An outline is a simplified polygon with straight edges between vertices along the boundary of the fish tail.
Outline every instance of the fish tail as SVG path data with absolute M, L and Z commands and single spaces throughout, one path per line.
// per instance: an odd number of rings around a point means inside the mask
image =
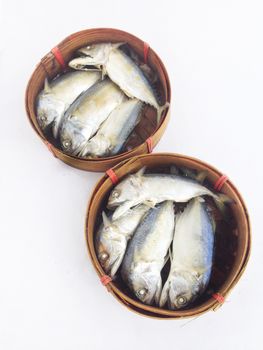
M 51 91 L 51 88 L 47 77 L 46 76 L 44 83 L 44 90 L 47 94 L 48 93 Z
M 168 299 L 170 284 L 169 277 L 163 287 L 159 300 L 159 306 L 161 307 L 165 307 L 163 306 L 167 303 Z
M 128 201 L 123 204 L 122 204 L 119 206 L 117 208 L 114 212 L 112 218 L 114 220 L 118 219 L 119 218 L 126 213 L 129 209 L 137 204 L 138 203 L 133 203 L 132 201 Z
M 162 280 L 160 276 L 158 283 L 157 284 L 155 295 L 154 298 L 156 304 L 158 305 L 159 303 L 162 291 Z
M 179 175 L 179 171 L 178 167 L 174 164 L 170 167 L 170 173 L 173 175 Z
M 158 107 L 157 112 L 157 125 L 159 125 L 162 117 L 163 112 L 171 105 L 169 104 L 171 103 L 167 102 L 162 106 Z
M 203 184 L 204 181 L 207 176 L 207 172 L 205 169 L 204 171 L 200 171 L 196 176 L 196 181 L 200 183 L 201 184 Z
M 116 43 L 113 43 L 112 46 L 113 48 L 117 49 L 122 46 L 126 44 L 126 42 L 120 42 Z
M 223 193 L 221 193 L 214 196 L 215 202 L 216 205 L 220 212 L 224 215 L 226 211 L 226 204 L 234 203 L 234 200 L 232 199 L 227 195 Z

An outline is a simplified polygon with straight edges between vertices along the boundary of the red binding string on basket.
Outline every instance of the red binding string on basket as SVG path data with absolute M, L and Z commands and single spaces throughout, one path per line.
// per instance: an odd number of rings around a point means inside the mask
M 48 141 L 44 141 L 44 142 L 48 149 L 53 155 L 56 159 L 57 157 L 53 149 L 53 147 Z
M 149 49 L 150 47 L 148 43 L 144 42 L 144 46 L 143 50 L 144 56 L 144 63 L 146 64 L 148 63 L 148 59 Z
M 102 275 L 104 276 L 101 276 L 100 280 L 103 285 L 106 286 L 108 286 L 106 285 L 112 281 L 112 278 L 111 277 L 107 275 Z
M 106 173 L 109 177 L 114 185 L 116 185 L 117 184 L 119 180 L 116 174 L 113 170 L 113 168 L 112 170 L 111 168 L 107 170 Z
M 152 137 L 149 137 L 146 141 L 147 146 L 149 154 L 150 153 L 153 151 L 153 142 Z
M 66 68 L 66 64 L 63 57 L 61 52 L 59 48 L 58 47 L 54 47 L 51 51 L 53 54 L 56 60 L 60 65 L 63 69 L 64 71 Z
M 223 304 L 225 301 L 225 299 L 223 295 L 219 293 L 215 293 L 211 296 L 221 304 Z
M 228 179 L 229 178 L 225 175 L 222 175 L 216 182 L 214 185 L 214 189 L 218 191 L 220 191 L 224 184 Z

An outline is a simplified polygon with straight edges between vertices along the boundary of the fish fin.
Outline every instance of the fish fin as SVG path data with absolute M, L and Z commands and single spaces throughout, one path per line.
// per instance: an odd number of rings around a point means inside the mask
M 230 197 L 223 193 L 219 193 L 221 194 L 217 194 L 214 196 L 215 202 L 215 203 L 220 212 L 225 216 L 226 208 L 226 204 L 234 203 L 234 200 L 230 198 Z
M 104 65 L 100 65 L 101 76 L 101 80 L 104 80 L 105 76 L 107 76 L 107 71 L 105 63 Z
M 214 234 L 216 230 L 216 220 L 215 219 L 212 215 L 210 216 L 211 220 L 212 227 Z
M 45 78 L 44 85 L 44 91 L 47 93 L 51 92 L 51 88 L 47 78 Z
M 172 165 L 170 168 L 170 173 L 173 175 L 179 175 L 179 170 L 177 166 L 176 165 Z
M 111 221 L 110 220 L 107 216 L 104 210 L 102 213 L 102 215 L 103 223 L 105 227 L 107 227 L 111 225 Z
M 171 262 L 173 260 L 172 251 L 172 249 L 170 245 L 168 252 L 168 254 Z
M 143 166 L 140 170 L 136 172 L 136 176 L 140 177 L 143 176 L 146 170 L 146 166 Z
M 117 43 L 113 43 L 112 46 L 113 48 L 117 49 L 122 46 L 126 44 L 126 42 L 121 42 Z
M 195 178 L 197 182 L 200 182 L 198 183 L 203 184 L 204 181 L 207 176 L 207 171 L 204 170 L 204 171 L 199 172 L 196 176 Z
M 147 200 L 142 203 L 150 208 L 154 208 L 156 204 L 156 202 L 155 201 Z
M 167 102 L 162 106 L 160 106 L 157 110 L 157 125 L 159 125 L 162 117 L 163 112 L 171 105 L 169 104 L 171 103 Z
M 156 304 L 158 305 L 159 303 L 162 291 L 162 282 L 161 275 L 160 277 L 157 284 L 156 289 L 155 295 L 154 298 Z
M 186 167 L 181 167 L 181 171 L 183 172 L 183 175 L 188 177 L 196 181 L 201 184 L 203 184 L 204 181 L 207 176 L 207 171 L 201 171 L 197 173 L 193 170 Z
M 166 282 L 163 287 L 159 301 L 159 306 L 161 307 L 165 307 L 163 306 L 167 303 L 168 299 L 168 295 L 170 286 L 169 276 Z
M 164 256 L 163 267 L 164 267 L 166 263 L 167 263 L 170 258 L 169 249 L 168 251 L 165 257 Z
M 121 264 L 125 253 L 126 247 L 125 248 L 123 251 L 123 253 L 121 253 L 112 265 L 111 268 L 110 273 L 110 277 L 113 278 L 114 278 Z
M 137 63 L 145 76 L 151 83 L 151 84 L 155 84 L 157 82 L 158 78 L 157 74 L 155 73 L 157 72 L 152 71 L 152 70 L 147 64 L 143 63 L 144 64 L 139 64 Z
M 144 167 L 143 167 L 138 171 L 134 174 L 131 175 L 130 178 L 131 183 L 135 186 L 138 186 L 136 185 L 141 184 L 142 177 L 146 169 L 145 165 Z
M 117 208 L 114 212 L 112 218 L 113 221 L 117 219 L 123 215 L 127 213 L 128 210 L 135 205 L 133 202 L 134 201 L 127 201 L 123 204 L 122 204 L 118 207 Z

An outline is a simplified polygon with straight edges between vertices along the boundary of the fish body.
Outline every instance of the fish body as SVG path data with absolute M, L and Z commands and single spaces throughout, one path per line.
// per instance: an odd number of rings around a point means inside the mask
M 159 123 L 163 111 L 170 105 L 167 102 L 164 106 L 160 106 L 158 102 L 153 88 L 141 70 L 135 62 L 119 48 L 124 43 L 101 43 L 99 44 L 95 44 L 79 50 L 80 53 L 85 56 L 76 58 L 69 62 L 69 66 L 75 69 L 91 70 L 90 66 L 101 67 L 103 74 L 107 74 L 113 82 L 115 82 L 125 93 L 129 98 L 136 98 L 154 107 L 157 111 L 157 119 Z
M 166 174 L 143 174 L 144 169 L 143 169 L 134 174 L 129 175 L 114 188 L 110 195 L 108 202 L 108 208 L 112 208 L 119 206 L 115 211 L 113 217 L 114 220 L 122 215 L 130 208 L 141 203 L 147 203 L 151 206 L 166 200 L 171 200 L 175 202 L 188 202 L 191 198 L 207 195 L 212 196 L 215 200 L 220 201 L 219 196 L 215 194 L 207 188 L 194 180 L 181 176 Z
M 166 261 L 167 253 L 172 240 L 174 228 L 174 215 L 173 202 L 167 201 L 151 209 L 150 209 L 139 225 L 128 247 L 124 257 L 121 269 L 121 274 L 123 279 L 134 294 L 143 302 L 150 305 L 159 302 L 162 286 L 161 271 Z
M 88 155 L 101 157 L 104 156 L 109 156 L 117 154 L 121 149 L 126 141 L 128 137 L 140 119 L 143 104 L 140 100 L 134 99 L 127 99 L 114 109 L 98 131 L 96 135 L 91 139 L 84 148 L 81 155 L 84 156 Z
M 191 200 L 183 212 L 176 215 L 173 243 L 172 258 L 170 272 L 167 280 L 163 288 L 159 304 L 162 308 L 167 302 L 169 308 L 173 310 L 180 309 L 187 306 L 197 298 L 205 289 L 209 281 L 211 273 L 213 258 L 214 240 L 215 226 L 213 220 L 207 210 L 205 202 L 200 198 L 196 198 Z
M 105 79 L 95 84 L 89 89 L 84 92 L 73 102 L 64 115 L 59 132 L 61 144 L 64 151 L 73 155 L 79 155 L 90 138 L 96 133 L 100 126 L 108 117 L 111 112 L 124 100 L 125 96 L 121 90 L 113 83 L 109 79 Z
M 127 243 L 132 236 L 140 221 L 149 209 L 149 206 L 141 205 L 128 211 L 126 215 L 115 221 L 111 221 L 103 212 L 103 223 L 100 227 L 98 232 L 96 236 L 95 242 L 96 250 L 98 258 L 106 273 L 110 275 L 113 279 L 123 259 L 125 251 L 126 251 Z
M 58 129 L 62 118 L 66 110 L 79 95 L 84 91 L 88 89 L 101 78 L 101 74 L 95 71 L 91 72 L 74 71 L 74 72 L 65 73 L 49 83 L 46 78 L 44 89 L 38 95 L 36 108 L 37 110 L 37 119 L 39 124 L 44 131 L 47 127 L 52 124 L 52 129 L 54 137 L 56 138 L 58 133 Z

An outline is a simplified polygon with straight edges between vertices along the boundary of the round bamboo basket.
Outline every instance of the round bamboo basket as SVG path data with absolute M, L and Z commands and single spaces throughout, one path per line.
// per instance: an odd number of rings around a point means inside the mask
M 152 108 L 147 106 L 144 111 L 144 114 L 128 141 L 123 153 L 115 156 L 105 158 L 87 159 L 71 156 L 64 153 L 52 140 L 44 134 L 38 124 L 36 117 L 35 105 L 36 97 L 43 88 L 45 77 L 52 79 L 63 71 L 63 66 L 56 57 L 57 51 L 67 64 L 73 56 L 76 50 L 86 45 L 102 42 L 126 42 L 139 56 L 143 63 L 146 59 L 148 64 L 157 74 L 158 79 L 157 88 L 161 103 L 170 102 L 171 98 L 171 92 L 169 78 L 164 65 L 159 57 L 145 42 L 131 34 L 120 30 L 107 28 L 99 28 L 85 30 L 72 34 L 60 43 L 46 55 L 41 60 L 35 69 L 28 83 L 26 91 L 25 102 L 27 114 L 30 122 L 34 130 L 46 145 L 53 155 L 69 165 L 83 170 L 94 171 L 104 171 L 124 160 L 137 155 L 149 153 L 156 146 L 164 132 L 169 119 L 169 107 L 163 114 L 161 122 L 157 128 L 156 122 L 156 113 Z
M 211 278 L 206 292 L 188 308 L 184 310 L 173 311 L 143 304 L 132 295 L 119 276 L 114 281 L 110 281 L 107 285 L 107 289 L 125 306 L 131 310 L 142 315 L 162 319 L 173 319 L 197 316 L 211 310 L 217 310 L 223 303 L 226 297 L 236 284 L 245 270 L 249 258 L 251 241 L 249 217 L 243 200 L 240 194 L 231 181 L 227 180 L 219 190 L 227 195 L 234 201 L 227 206 L 230 214 L 230 221 L 227 223 L 223 220 L 217 223 L 215 252 L 213 268 Z M 206 171 L 207 175 L 206 185 L 213 188 L 220 178 L 222 178 L 222 173 L 213 167 L 197 159 L 182 155 L 167 153 L 141 155 L 132 158 L 117 165 L 113 170 L 119 180 L 123 178 L 128 174 L 135 172 L 145 165 L 150 172 L 169 172 L 170 166 L 174 164 L 178 167 L 185 167 L 199 171 Z M 91 196 L 87 211 L 85 232 L 88 250 L 93 265 L 100 279 L 106 275 L 97 258 L 94 245 L 94 237 L 100 224 L 101 212 L 106 205 L 109 194 L 114 186 L 110 177 L 106 173 L 97 184 Z

